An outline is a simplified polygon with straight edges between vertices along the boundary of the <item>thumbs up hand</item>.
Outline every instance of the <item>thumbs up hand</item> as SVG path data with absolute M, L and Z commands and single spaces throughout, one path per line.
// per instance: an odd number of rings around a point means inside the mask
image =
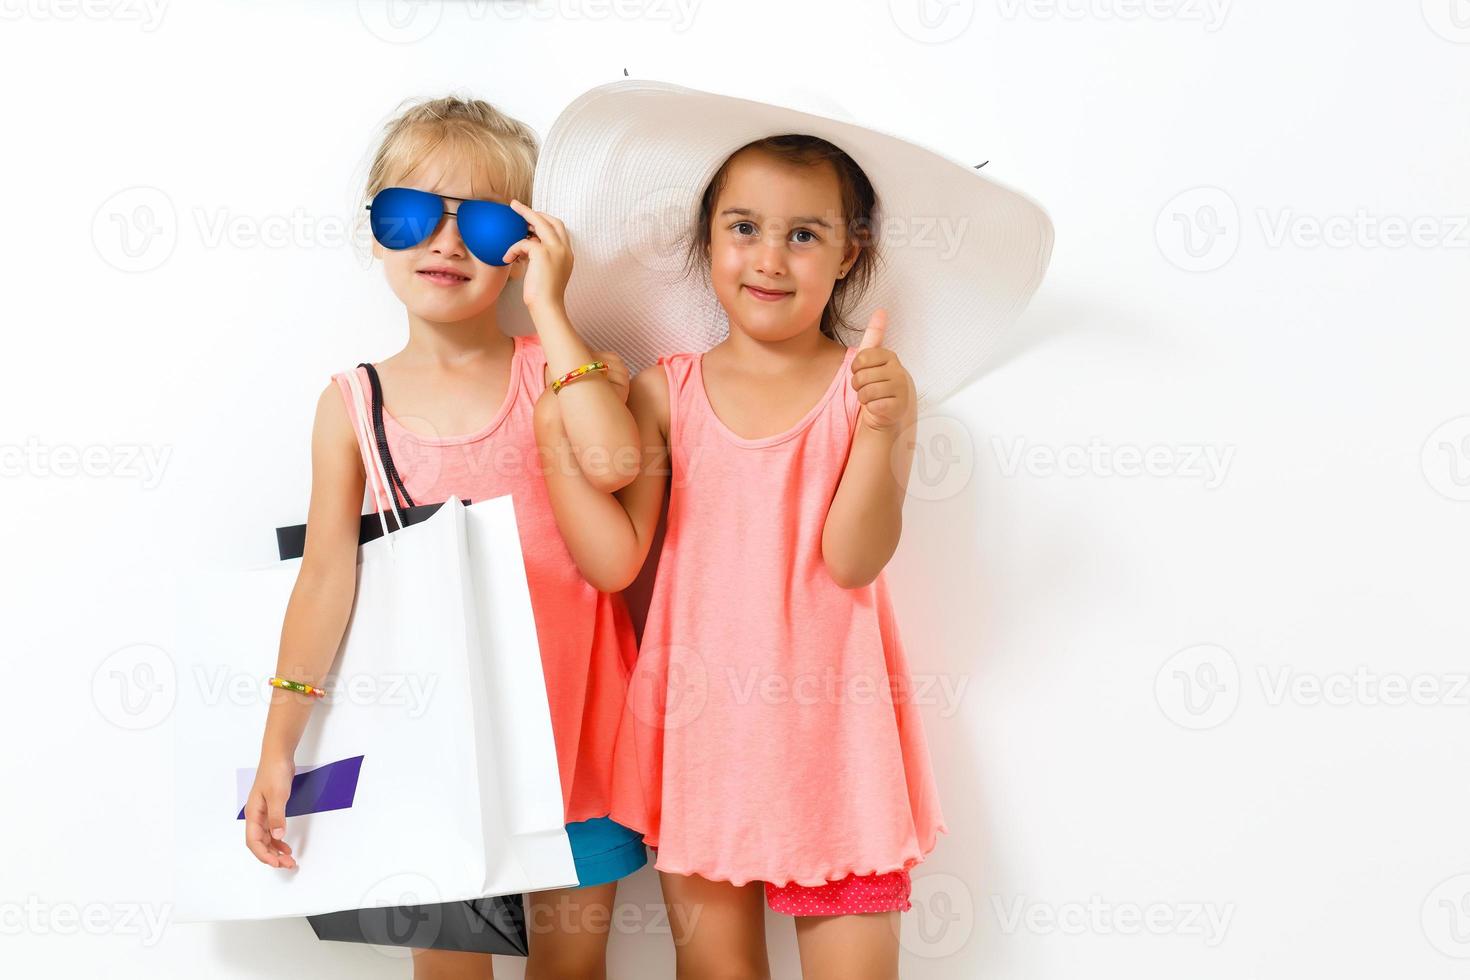
M 880 308 L 875 310 L 866 328 L 859 346 L 859 351 L 875 348 L 882 348 L 887 328 L 887 314 L 885 309 Z
M 880 308 L 873 313 L 851 364 L 853 386 L 857 392 L 861 406 L 859 424 L 880 431 L 894 431 L 911 422 L 916 399 L 912 377 L 901 364 L 896 354 L 884 346 L 887 324 L 887 311 Z

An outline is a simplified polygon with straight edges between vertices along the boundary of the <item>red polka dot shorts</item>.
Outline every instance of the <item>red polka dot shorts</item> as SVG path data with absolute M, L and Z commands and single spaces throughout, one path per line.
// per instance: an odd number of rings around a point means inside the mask
M 908 870 L 866 876 L 852 875 L 816 886 L 804 886 L 793 883 L 783 886 L 765 882 L 766 899 L 770 908 L 777 913 L 795 916 L 822 916 L 910 910 L 911 879 Z

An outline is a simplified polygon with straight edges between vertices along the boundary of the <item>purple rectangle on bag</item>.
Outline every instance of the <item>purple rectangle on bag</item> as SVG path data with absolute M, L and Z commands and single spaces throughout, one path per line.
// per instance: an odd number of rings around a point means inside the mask
M 290 795 L 286 804 L 285 815 L 289 817 L 348 808 L 353 805 L 363 757 L 358 756 L 326 764 L 297 774 L 293 777 Z M 246 775 L 253 782 L 254 770 L 238 770 L 237 777 L 244 786 Z M 244 819 L 244 806 L 240 807 L 236 820 Z

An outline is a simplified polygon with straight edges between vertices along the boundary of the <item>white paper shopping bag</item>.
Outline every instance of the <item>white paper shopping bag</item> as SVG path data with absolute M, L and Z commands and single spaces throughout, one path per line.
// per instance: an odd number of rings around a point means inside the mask
M 300 565 L 299 559 L 253 571 L 190 577 L 181 590 L 181 657 L 185 671 L 177 711 L 178 919 L 205 920 L 291 916 L 391 905 L 422 905 L 575 885 L 576 875 L 561 818 L 561 791 L 539 654 L 512 501 L 501 497 L 466 507 L 452 498 L 420 522 L 400 526 L 359 548 L 357 590 L 350 621 L 327 685 L 332 696 L 316 705 L 296 755 L 297 772 L 287 810 L 287 833 L 300 867 L 292 871 L 261 865 L 245 846 L 242 808 L 258 757 L 284 612 Z
M 542 664 L 511 497 L 507 496 L 476 502 L 466 509 L 470 575 L 474 589 L 481 658 L 489 705 L 490 741 L 503 750 L 496 753 L 495 768 L 506 831 L 519 859 L 523 881 L 543 881 L 570 876 L 566 886 L 577 884 L 564 827 L 564 803 Z M 497 878 L 495 894 L 509 893 L 508 879 Z M 518 890 L 530 891 L 552 886 L 527 884 Z
M 501 827 L 498 805 L 485 806 L 481 774 L 492 764 L 478 758 L 474 714 L 477 697 L 469 663 L 475 649 L 464 597 L 469 589 L 464 510 L 455 500 L 428 520 L 362 546 L 353 611 L 324 700 L 316 704 L 297 751 L 298 774 L 287 810 L 288 835 L 300 867 L 292 871 L 264 866 L 245 848 L 242 809 L 264 732 L 281 624 L 300 561 L 249 572 L 194 576 L 183 585 L 180 652 L 184 674 L 176 710 L 178 910 L 183 919 L 226 919 L 289 916 L 367 906 L 376 887 L 408 873 L 448 900 L 479 895 L 487 874 L 486 819 Z

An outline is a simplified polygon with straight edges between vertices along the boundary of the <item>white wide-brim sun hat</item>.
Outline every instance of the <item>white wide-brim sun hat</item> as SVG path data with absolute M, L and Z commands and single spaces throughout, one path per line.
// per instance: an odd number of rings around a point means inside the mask
M 845 151 L 866 173 L 878 196 L 874 227 L 880 259 L 870 286 L 850 307 L 848 343 L 856 343 L 872 312 L 881 306 L 889 312 L 885 346 L 895 351 L 914 378 L 921 408 L 941 401 L 976 375 L 1002 332 L 1017 319 L 1044 276 L 1052 250 L 1053 224 L 1039 204 L 962 163 L 900 138 L 817 112 L 644 80 L 623 80 L 593 88 L 572 102 L 555 120 L 540 150 L 533 207 L 564 221 L 576 258 L 566 297 L 569 317 L 591 348 L 618 352 L 635 373 L 670 353 L 707 351 L 728 336 L 728 320 L 702 270 L 687 271 L 686 254 L 703 192 L 724 161 L 743 145 L 772 135 L 805 134 L 823 138 Z

